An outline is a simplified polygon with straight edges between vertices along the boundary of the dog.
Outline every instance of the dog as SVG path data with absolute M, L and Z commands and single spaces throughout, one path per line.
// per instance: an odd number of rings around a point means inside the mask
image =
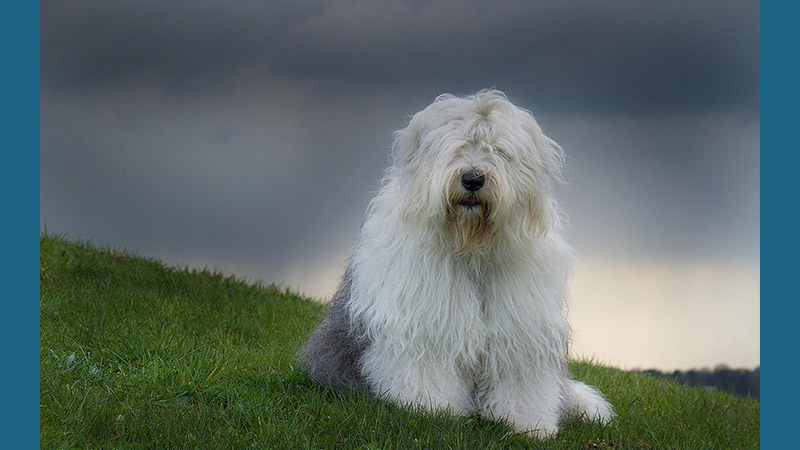
M 563 181 L 564 151 L 555 141 L 545 136 L 531 113 L 512 104 L 500 90 L 485 90 L 463 97 L 444 94 L 412 117 L 406 128 L 395 132 L 390 166 L 385 172 L 380 190 L 368 206 L 359 237 L 340 284 L 323 319 L 300 352 L 300 359 L 312 380 L 334 388 L 362 390 L 387 401 L 460 415 L 478 414 L 489 419 L 506 421 L 517 431 L 543 440 L 557 433 L 560 422 L 575 416 L 608 424 L 616 413 L 597 389 L 571 379 L 567 358 L 570 328 L 565 315 L 567 285 L 574 257 L 563 237 L 562 214 L 553 195 L 553 184 Z

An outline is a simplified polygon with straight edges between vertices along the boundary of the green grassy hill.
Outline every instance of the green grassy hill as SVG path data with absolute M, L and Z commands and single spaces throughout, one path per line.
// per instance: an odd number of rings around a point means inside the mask
M 321 316 L 325 307 L 275 286 L 253 285 L 213 272 L 170 268 L 161 263 L 106 248 L 100 249 L 50 236 L 41 237 L 41 350 L 41 448 L 268 448 L 463 449 L 542 448 L 554 449 L 705 448 L 743 449 L 759 447 L 759 402 L 719 392 L 673 384 L 653 377 L 582 362 L 572 363 L 574 376 L 600 388 L 616 408 L 620 417 L 609 427 L 577 422 L 567 424 L 556 438 L 542 444 L 513 433 L 504 425 L 474 417 L 456 418 L 403 409 L 367 398 L 333 393 L 312 383 L 295 361 L 295 353 Z

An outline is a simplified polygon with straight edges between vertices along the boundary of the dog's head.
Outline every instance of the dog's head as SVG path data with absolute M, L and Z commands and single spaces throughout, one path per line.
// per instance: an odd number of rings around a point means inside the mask
M 562 150 L 553 140 L 544 135 L 531 113 L 513 105 L 501 91 L 485 90 L 464 98 L 441 94 L 429 107 L 414 115 L 406 128 L 396 132 L 393 148 L 393 164 L 387 172 L 387 188 L 395 192 L 393 196 L 401 210 L 403 220 L 409 223 L 439 222 L 447 231 L 454 232 L 456 251 L 477 251 L 490 244 L 493 236 L 502 233 L 513 238 L 524 239 L 545 233 L 558 223 L 558 212 L 552 193 L 552 180 L 560 180 L 564 157 Z

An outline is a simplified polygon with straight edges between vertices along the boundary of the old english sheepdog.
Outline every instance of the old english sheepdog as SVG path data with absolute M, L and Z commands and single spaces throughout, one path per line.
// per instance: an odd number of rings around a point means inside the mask
M 615 413 L 599 391 L 569 377 L 567 351 L 570 329 L 564 313 L 573 254 L 563 237 L 561 213 L 553 196 L 553 182 L 560 181 L 564 155 L 560 146 L 545 135 L 531 113 L 512 104 L 502 92 L 486 89 L 466 98 L 443 94 L 411 119 L 407 127 L 395 133 L 391 166 L 386 170 L 380 191 L 368 207 L 359 238 L 327 313 L 299 354 L 312 380 L 336 388 L 363 390 L 388 401 L 465 415 L 477 413 L 492 420 L 505 420 L 518 431 L 543 439 L 556 433 L 560 420 L 576 416 L 607 423 Z

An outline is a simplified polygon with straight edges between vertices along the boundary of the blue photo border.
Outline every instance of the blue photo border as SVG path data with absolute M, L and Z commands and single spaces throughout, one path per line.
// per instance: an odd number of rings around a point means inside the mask
M 2 75 L 4 82 L 2 115 L 3 131 L 7 138 L 3 154 L 1 183 L 4 215 L 2 222 L 4 241 L 10 250 L 3 259 L 1 271 L 4 281 L 2 327 L 4 347 L 2 370 L 4 396 L 2 414 L 3 435 L 0 439 L 6 448 L 39 448 L 39 402 L 40 390 L 39 351 L 39 281 L 36 270 L 39 258 L 39 158 L 40 2 L 11 2 L 3 6 L 2 53 L 4 61 Z
M 797 393 L 794 378 L 798 359 L 790 355 L 797 351 L 797 340 L 791 329 L 796 326 L 798 295 L 788 288 L 798 275 L 797 250 L 798 221 L 794 219 L 797 209 L 797 144 L 796 136 L 799 125 L 797 84 L 800 79 L 797 54 L 799 6 L 791 2 L 767 2 L 762 4 L 760 29 L 761 159 L 761 398 L 761 448 L 790 448 L 796 440 L 793 435 L 795 430 Z

